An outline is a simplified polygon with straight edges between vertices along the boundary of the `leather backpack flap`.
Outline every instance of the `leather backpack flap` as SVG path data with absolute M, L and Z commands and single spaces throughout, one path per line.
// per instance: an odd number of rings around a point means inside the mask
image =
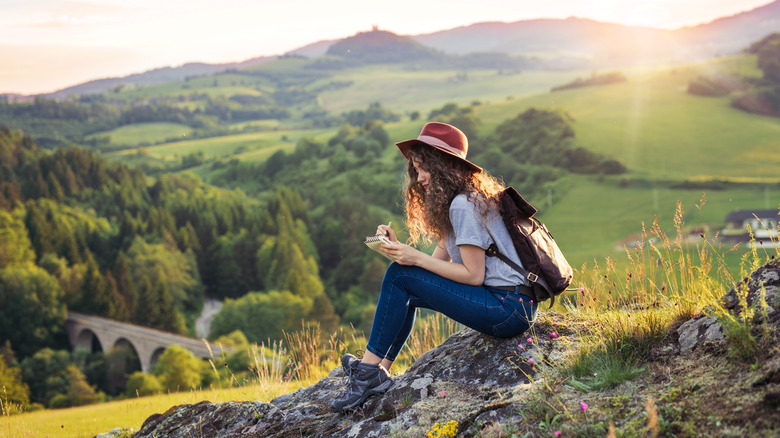
M 507 187 L 499 196 L 504 211 L 514 216 L 529 218 L 533 218 L 538 211 L 538 210 L 525 200 L 519 192 L 513 187 Z

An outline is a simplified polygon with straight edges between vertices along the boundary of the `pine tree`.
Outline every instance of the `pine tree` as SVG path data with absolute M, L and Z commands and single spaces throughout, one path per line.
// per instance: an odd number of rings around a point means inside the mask
M 126 256 L 124 252 L 120 251 L 113 268 L 113 277 L 116 281 L 116 287 L 123 302 L 124 312 L 124 321 L 131 321 L 134 313 L 134 306 L 138 298 L 138 293 L 135 284 L 132 280 L 129 264 Z
M 182 316 L 176 308 L 172 297 L 169 291 L 167 283 L 163 281 L 158 281 L 155 287 L 156 303 L 158 310 L 158 319 L 153 322 L 153 326 L 160 329 L 177 333 L 186 333 L 186 324 Z
M 160 318 L 159 314 L 160 310 L 157 304 L 157 290 L 153 286 L 148 276 L 143 276 L 139 282 L 137 299 L 133 307 L 132 322 L 141 325 L 153 327 Z

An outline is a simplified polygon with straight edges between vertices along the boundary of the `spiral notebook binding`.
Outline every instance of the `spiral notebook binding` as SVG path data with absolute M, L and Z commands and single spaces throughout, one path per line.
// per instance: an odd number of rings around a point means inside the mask
M 366 236 L 364 243 L 370 243 L 382 241 L 381 242 L 389 243 L 389 241 L 386 236 L 379 234 L 380 235 Z

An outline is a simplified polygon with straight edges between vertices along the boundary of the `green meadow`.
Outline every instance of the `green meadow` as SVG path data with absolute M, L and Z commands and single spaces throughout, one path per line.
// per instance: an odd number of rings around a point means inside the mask
M 162 83 L 158 85 L 133 87 L 124 89 L 112 96 L 121 100 L 130 101 L 141 98 L 150 99 L 171 98 L 177 96 L 195 93 L 200 94 L 205 94 L 211 97 L 218 96 L 230 97 L 237 94 L 252 95 L 260 95 L 274 90 L 268 80 L 258 77 L 249 77 L 245 75 L 238 75 L 224 74 L 217 77 L 209 76 L 204 76 L 193 78 L 183 81 Z
M 128 145 L 132 146 L 144 144 L 152 144 L 163 143 L 174 138 L 185 137 L 192 134 L 193 128 L 183 124 L 155 122 L 156 123 L 140 123 L 122 126 L 113 130 L 91 135 L 85 139 L 90 140 L 96 137 L 110 137 L 110 145 Z
M 547 93 L 552 87 L 572 80 L 587 73 L 573 71 L 558 72 L 536 71 L 526 71 L 502 74 L 494 70 L 471 70 L 467 71 L 449 70 L 424 70 L 414 71 L 392 66 L 372 66 L 350 70 L 339 75 L 339 81 L 351 81 L 352 85 L 346 88 L 320 93 L 319 104 L 325 109 L 337 113 L 365 107 L 371 102 L 378 102 L 394 111 L 406 112 L 419 111 L 423 115 L 447 102 L 455 102 L 461 105 L 468 105 L 475 101 L 486 103 L 493 103 L 509 99 Z M 459 79 L 459 75 L 465 75 L 465 79 Z
M 278 150 L 292 151 L 297 141 L 304 137 L 310 137 L 317 138 L 327 132 L 332 132 L 332 129 L 322 130 L 290 131 L 278 130 L 232 134 L 223 136 L 172 142 L 142 148 L 144 153 L 159 160 L 169 160 L 195 153 L 202 152 L 206 158 L 224 158 L 229 157 L 262 162 Z M 133 155 L 139 152 L 137 148 L 105 154 L 106 157 L 121 160 L 123 156 Z

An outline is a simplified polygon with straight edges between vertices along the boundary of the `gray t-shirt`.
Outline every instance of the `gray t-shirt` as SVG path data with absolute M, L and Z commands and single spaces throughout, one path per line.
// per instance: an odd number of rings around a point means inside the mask
M 453 263 L 462 263 L 462 259 L 458 245 L 472 245 L 485 249 L 495 242 L 499 251 L 521 266 L 523 266 L 518 256 L 508 232 L 499 213 L 495 208 L 491 210 L 486 221 L 478 210 L 478 205 L 471 201 L 468 194 L 460 194 L 455 197 L 450 206 L 449 214 L 454 232 L 447 236 L 446 240 L 447 250 Z M 486 267 L 484 284 L 491 286 L 514 286 L 520 284 L 528 285 L 526 280 L 516 271 L 498 258 L 486 256 Z

